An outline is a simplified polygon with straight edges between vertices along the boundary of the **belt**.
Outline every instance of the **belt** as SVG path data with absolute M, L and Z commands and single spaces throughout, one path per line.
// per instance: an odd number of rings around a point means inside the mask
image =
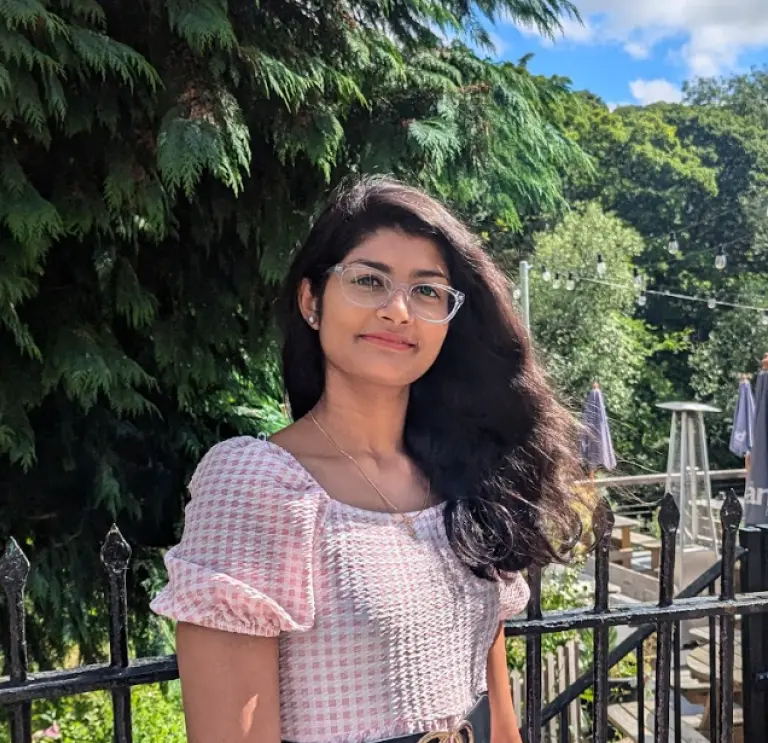
M 426 732 L 397 737 L 376 743 L 490 743 L 490 708 L 487 694 L 482 694 L 473 708 L 461 722 L 451 730 Z

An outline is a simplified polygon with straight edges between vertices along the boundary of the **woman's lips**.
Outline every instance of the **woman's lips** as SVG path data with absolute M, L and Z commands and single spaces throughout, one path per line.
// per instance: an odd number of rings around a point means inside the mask
M 364 334 L 359 336 L 364 340 L 380 347 L 398 351 L 405 351 L 412 350 L 415 346 L 415 344 L 395 335 L 383 334 Z

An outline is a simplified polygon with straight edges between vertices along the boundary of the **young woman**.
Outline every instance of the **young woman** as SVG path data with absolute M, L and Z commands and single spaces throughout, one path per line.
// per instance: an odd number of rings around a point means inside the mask
M 337 192 L 296 257 L 286 283 L 283 314 L 285 386 L 295 422 L 268 441 L 243 436 L 221 442 L 206 454 L 192 477 L 183 539 L 166 556 L 170 582 L 153 603 L 154 611 L 178 621 L 177 650 L 189 740 L 194 743 L 366 743 L 375 741 L 517 743 L 520 739 L 509 688 L 502 623 L 525 608 L 530 592 L 519 570 L 563 558 L 580 534 L 580 514 L 569 486 L 574 469 L 570 416 L 557 405 L 544 381 L 510 301 L 508 284 L 472 235 L 449 211 L 424 193 L 388 178 L 365 179 Z

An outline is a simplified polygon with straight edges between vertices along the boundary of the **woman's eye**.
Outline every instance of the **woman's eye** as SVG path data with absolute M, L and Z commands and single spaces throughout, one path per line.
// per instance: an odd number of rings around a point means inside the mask
M 355 283 L 362 286 L 373 287 L 379 287 L 383 286 L 383 282 L 379 277 L 372 275 L 364 275 L 356 277 Z
M 440 294 L 436 288 L 432 286 L 428 285 L 420 285 L 415 288 L 419 295 L 425 298 L 436 299 L 440 298 Z

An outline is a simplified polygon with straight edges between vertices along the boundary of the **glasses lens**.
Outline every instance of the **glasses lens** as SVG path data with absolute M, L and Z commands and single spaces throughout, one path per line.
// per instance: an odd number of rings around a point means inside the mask
M 342 291 L 347 300 L 360 306 L 377 307 L 386 304 L 391 293 L 392 285 L 390 278 L 381 272 L 364 266 L 349 266 L 344 268 L 341 275 Z
M 411 294 L 411 304 L 414 314 L 428 321 L 437 322 L 443 321 L 453 313 L 456 302 L 454 294 L 445 286 L 438 284 L 421 284 L 413 287 Z

